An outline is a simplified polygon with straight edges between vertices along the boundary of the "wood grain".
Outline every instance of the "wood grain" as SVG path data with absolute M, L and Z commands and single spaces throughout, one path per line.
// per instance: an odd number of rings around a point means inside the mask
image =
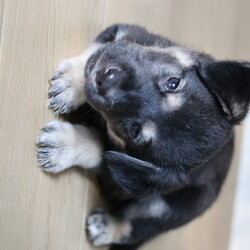
M 54 119 L 53 115 L 47 108 L 47 91 L 48 87 L 47 80 L 52 74 L 57 64 L 63 59 L 80 52 L 83 48 L 103 27 L 103 11 L 106 1 L 62 1 L 14 1 L 5 1 L 3 12 L 1 48 L 1 88 L 0 97 L 1 107 L 0 114 L 1 118 L 0 129 L 1 146 L 0 155 L 1 162 L 0 175 L 1 184 L 0 195 L 1 199 L 0 212 L 0 249 L 35 249 L 90 249 L 85 237 L 85 217 L 97 199 L 97 194 L 86 178 L 85 173 L 75 170 L 71 170 L 57 176 L 47 175 L 38 168 L 35 153 L 35 142 L 41 127 L 49 120 Z
M 219 58 L 238 58 L 250 60 L 249 46 L 250 42 L 249 24 L 250 20 L 249 10 L 250 2 L 246 0 L 213 0 L 209 1 L 191 0 L 187 1 L 177 0 L 77 0 L 26 1 L 18 0 L 0 0 L 0 110 L 0 223 L 0 250 L 45 250 L 92 249 L 86 241 L 84 225 L 86 215 L 90 209 L 100 203 L 97 191 L 84 171 L 72 169 L 56 176 L 46 174 L 38 169 L 35 154 L 35 142 L 40 128 L 55 116 L 47 109 L 47 81 L 57 64 L 63 59 L 78 53 L 105 27 L 113 23 L 120 22 L 141 24 L 152 31 L 160 33 L 189 46 L 206 51 Z M 157 249 L 194 250 L 226 250 L 228 244 L 237 162 L 236 157 L 227 182 L 217 203 L 202 217 L 182 228 L 165 234 L 141 248 L 145 250 Z

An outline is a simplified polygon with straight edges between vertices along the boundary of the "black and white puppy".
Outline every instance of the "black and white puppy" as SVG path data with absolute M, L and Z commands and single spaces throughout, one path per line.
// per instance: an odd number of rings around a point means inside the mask
M 51 87 L 49 91 L 49 105 L 57 114 L 67 114 L 77 109 L 85 103 L 85 108 L 80 117 L 89 114 L 92 119 L 88 127 L 67 122 L 53 121 L 44 127 L 38 141 L 38 157 L 40 164 L 45 171 L 56 173 L 73 166 L 78 166 L 95 171 L 99 177 L 102 193 L 112 205 L 108 214 L 102 209 L 96 209 L 88 216 L 86 224 L 88 237 L 94 246 L 111 245 L 111 249 L 136 249 L 145 241 L 163 232 L 183 225 L 201 214 L 213 203 L 219 192 L 229 168 L 233 150 L 233 127 L 241 122 L 247 113 L 250 100 L 250 63 L 235 61 L 219 61 L 203 53 L 188 49 L 159 36 L 148 32 L 142 27 L 131 25 L 118 24 L 110 27 L 100 34 L 90 46 L 80 55 L 63 61 L 51 79 Z

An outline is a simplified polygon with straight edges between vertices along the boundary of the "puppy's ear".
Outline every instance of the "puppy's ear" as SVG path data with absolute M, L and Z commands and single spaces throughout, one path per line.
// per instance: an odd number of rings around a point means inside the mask
M 250 63 L 245 62 L 233 61 L 217 61 L 215 62 L 208 62 L 199 64 L 199 74 L 201 79 L 205 85 L 212 93 L 216 97 L 225 113 L 230 121 L 234 124 L 238 123 L 244 118 L 247 113 L 249 105 L 250 99 Z

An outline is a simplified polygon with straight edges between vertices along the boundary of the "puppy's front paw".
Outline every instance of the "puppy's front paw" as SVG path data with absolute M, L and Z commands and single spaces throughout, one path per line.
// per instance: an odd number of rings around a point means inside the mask
M 49 107 L 53 109 L 56 114 L 66 114 L 74 110 L 78 107 L 85 102 L 84 87 L 84 67 L 85 65 L 81 57 L 82 56 L 77 56 L 64 61 L 61 63 L 55 72 L 50 81 L 50 89 L 48 93 L 49 99 L 49 104 L 48 102 Z
M 97 166 L 100 164 L 103 150 L 103 147 L 99 137 L 96 131 L 83 126 L 77 125 L 73 125 L 67 122 L 54 121 L 49 123 L 43 128 L 40 137 L 39 135 L 37 146 L 38 144 L 37 154 L 38 160 L 42 168 L 46 171 L 55 173 L 63 171 L 63 170 L 72 166 L 80 166 L 86 168 L 92 168 Z
M 112 243 L 113 238 L 115 233 L 115 228 L 113 224 L 112 223 L 111 218 L 103 209 L 99 208 L 97 208 L 89 215 L 86 221 L 86 230 L 87 236 L 90 242 L 95 246 L 101 246 L 106 245 Z
M 38 144 L 37 155 L 39 163 L 43 169 L 47 171 L 56 173 L 62 171 L 67 168 L 71 166 L 74 162 L 74 151 L 71 144 L 71 136 L 74 136 L 74 129 L 72 124 L 56 121 L 54 121 L 47 124 L 42 130 L 41 134 L 38 139 Z

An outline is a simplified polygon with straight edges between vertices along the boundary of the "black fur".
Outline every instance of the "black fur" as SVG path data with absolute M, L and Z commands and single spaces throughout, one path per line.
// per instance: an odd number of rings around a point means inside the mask
M 160 233 L 183 225 L 201 214 L 213 203 L 219 192 L 228 171 L 233 151 L 233 126 L 240 123 L 247 113 L 250 99 L 250 69 L 248 63 L 231 61 L 218 61 L 203 53 L 183 48 L 163 37 L 149 33 L 145 29 L 138 26 L 118 24 L 110 27 L 99 35 L 94 42 L 105 44 L 89 60 L 85 74 L 86 80 L 85 91 L 88 102 L 93 109 L 100 113 L 104 120 L 99 127 L 107 135 L 107 126 L 123 141 L 124 145 L 117 145 L 107 138 L 106 151 L 103 156 L 102 166 L 98 168 L 102 192 L 106 198 L 113 205 L 113 214 L 119 218 L 126 219 L 124 215 L 128 207 L 155 196 L 161 197 L 170 209 L 167 215 L 157 218 L 153 216 L 145 218 L 135 216 L 129 220 L 132 226 L 131 235 L 121 241 L 121 245 L 117 244 L 110 249 L 135 249 L 144 242 Z M 166 91 L 166 83 L 172 76 L 181 80 L 180 88 L 173 91 Z M 154 138 L 145 139 L 141 133 L 143 126 L 149 121 L 154 124 L 156 135 L 151 134 L 150 128 L 148 134 Z M 184 54 L 191 63 L 183 63 L 170 52 L 163 48 L 172 48 Z M 96 82 L 97 74 L 104 74 L 110 67 L 113 71 L 116 82 L 102 75 L 100 82 Z M 121 39 L 116 39 L 118 33 L 122 34 Z M 164 99 L 167 104 L 162 108 Z M 169 100 L 175 99 L 172 105 Z
M 214 62 L 201 65 L 200 70 L 200 74 L 202 77 L 204 83 L 216 97 L 220 102 L 224 111 L 228 115 L 228 119 L 231 120 L 233 124 L 239 123 L 245 116 L 248 109 L 248 105 L 250 89 L 250 70 L 249 65 L 238 62 L 223 61 L 219 62 Z

